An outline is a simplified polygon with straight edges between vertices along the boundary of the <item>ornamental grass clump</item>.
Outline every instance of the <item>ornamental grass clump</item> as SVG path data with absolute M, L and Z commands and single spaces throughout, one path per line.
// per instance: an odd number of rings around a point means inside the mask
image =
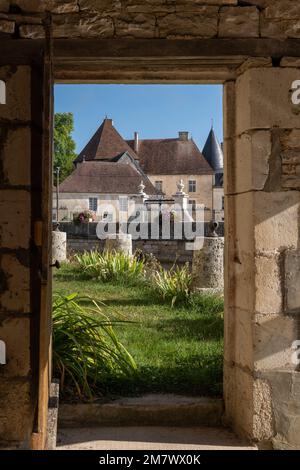
M 173 306 L 177 303 L 183 302 L 187 302 L 190 296 L 192 279 L 191 275 L 189 271 L 188 264 L 183 267 L 174 266 L 169 270 L 165 270 L 161 267 L 158 271 L 153 274 L 152 278 L 153 288 L 163 300 L 171 301 L 171 305 Z
M 124 377 L 132 375 L 136 369 L 136 365 L 132 357 L 118 339 L 112 325 L 123 322 L 109 319 L 102 311 L 98 303 L 90 297 L 82 296 L 76 293 L 66 296 L 58 295 L 54 297 L 53 308 L 53 363 L 54 375 L 60 378 L 60 390 L 70 392 L 73 396 L 75 391 L 79 398 L 91 398 L 101 390 L 101 385 L 105 378 L 112 373 L 116 376 Z
M 144 264 L 143 260 L 138 259 L 134 256 L 131 256 L 121 252 L 115 251 L 106 251 L 102 253 L 95 251 L 90 251 L 75 255 L 75 259 L 80 268 L 81 268 L 88 278 L 94 279 L 98 279 L 104 282 L 112 282 L 128 284 L 141 282 L 143 280 Z

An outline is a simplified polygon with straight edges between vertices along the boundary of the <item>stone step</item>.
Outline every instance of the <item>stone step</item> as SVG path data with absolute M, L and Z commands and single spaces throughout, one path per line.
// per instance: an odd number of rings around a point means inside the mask
M 174 450 L 178 451 L 199 450 L 258 450 L 255 446 L 238 438 L 231 432 L 225 428 L 205 427 L 158 427 L 154 426 L 150 427 L 141 426 L 135 427 L 113 427 L 66 428 L 59 429 L 58 440 L 56 450 L 105 450 L 103 451 L 116 450 L 120 451 L 129 450 L 148 450 L 153 451 L 157 450 L 168 451 Z
M 150 394 L 139 397 L 135 397 L 123 398 L 102 403 L 66 404 L 61 404 L 59 408 L 59 426 L 65 428 L 69 427 L 100 426 L 213 426 L 218 426 L 222 424 L 223 408 L 223 400 L 203 397 L 188 397 L 169 394 Z

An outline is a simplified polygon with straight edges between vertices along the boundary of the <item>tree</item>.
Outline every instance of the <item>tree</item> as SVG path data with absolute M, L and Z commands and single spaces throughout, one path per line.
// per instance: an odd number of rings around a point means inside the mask
M 74 120 L 73 113 L 67 112 L 69 113 L 56 113 L 54 117 L 54 171 L 56 167 L 60 167 L 60 182 L 64 180 L 73 170 L 73 161 L 76 157 L 75 148 L 75 143 L 73 139 L 71 134 L 74 129 Z M 57 182 L 54 180 L 55 184 Z

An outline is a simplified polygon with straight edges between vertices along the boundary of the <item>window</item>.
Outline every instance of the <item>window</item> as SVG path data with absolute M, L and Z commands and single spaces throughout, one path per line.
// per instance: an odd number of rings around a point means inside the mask
M 95 197 L 91 197 L 93 198 L 89 198 L 89 210 L 96 212 L 97 212 L 98 202 L 97 198 Z
M 196 181 L 194 180 L 189 180 L 188 185 L 188 191 L 191 192 L 196 192 Z
M 127 212 L 128 210 L 128 198 L 126 197 L 121 197 L 123 198 L 119 198 L 119 208 L 120 212 Z
M 155 181 L 155 187 L 158 191 L 162 191 L 163 182 L 161 181 Z
M 105 220 L 107 222 L 112 222 L 113 220 L 113 214 L 108 212 L 104 212 L 103 215 L 103 220 Z
M 224 210 L 224 196 L 222 196 L 222 210 Z

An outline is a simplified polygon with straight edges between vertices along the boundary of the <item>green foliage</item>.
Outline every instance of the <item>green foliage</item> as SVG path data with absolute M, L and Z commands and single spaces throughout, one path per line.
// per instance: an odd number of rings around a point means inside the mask
M 91 279 L 98 279 L 104 282 L 112 282 L 124 284 L 132 284 L 137 283 L 143 279 L 143 273 L 144 265 L 143 261 L 120 252 L 112 251 L 106 251 L 102 253 L 94 251 L 93 251 L 75 255 L 75 259 L 86 276 Z
M 222 316 L 224 311 L 224 301 L 223 297 L 215 295 L 209 294 L 191 293 L 188 303 L 193 310 L 197 311 L 201 314 L 210 315 L 218 315 L 218 314 Z
M 74 119 L 72 113 L 56 113 L 54 117 L 54 169 L 59 166 L 60 170 L 60 183 L 72 172 L 73 168 L 73 161 L 76 157 L 75 149 L 76 145 L 71 135 L 74 129 Z M 56 181 L 53 182 L 56 184 Z
M 191 275 L 189 271 L 188 264 L 183 267 L 173 267 L 168 271 L 161 268 L 153 274 L 152 278 L 153 286 L 154 290 L 165 300 L 170 300 L 173 307 L 177 303 L 181 302 L 185 302 L 189 299 L 192 279 Z
M 104 377 L 99 386 L 99 396 L 104 395 L 112 397 L 133 395 L 147 393 L 177 393 L 191 395 L 222 396 L 223 344 L 223 315 L 211 309 L 211 299 L 207 296 L 203 296 L 202 311 L 199 307 L 200 301 L 198 293 L 192 307 L 189 302 L 175 304 L 172 308 L 171 302 L 165 302 L 145 283 L 133 286 L 129 286 L 112 283 L 103 283 L 96 280 L 84 280 L 69 262 L 54 272 L 54 291 L 65 295 L 71 292 L 79 292 L 102 300 L 101 309 L 109 319 L 120 318 L 127 318 L 128 322 L 115 324 L 114 329 L 119 339 L 134 358 L 137 368 L 134 374 L 121 375 L 113 371 Z
M 105 315 L 96 301 L 89 297 L 75 293 L 65 296 L 56 294 L 53 304 L 53 361 L 54 375 L 59 374 L 61 389 L 75 390 L 79 397 L 92 397 L 95 387 L 99 388 L 107 375 L 113 373 L 117 376 L 129 376 L 136 368 L 134 360 L 118 339 L 113 328 L 113 323 L 121 323 L 110 319 Z

